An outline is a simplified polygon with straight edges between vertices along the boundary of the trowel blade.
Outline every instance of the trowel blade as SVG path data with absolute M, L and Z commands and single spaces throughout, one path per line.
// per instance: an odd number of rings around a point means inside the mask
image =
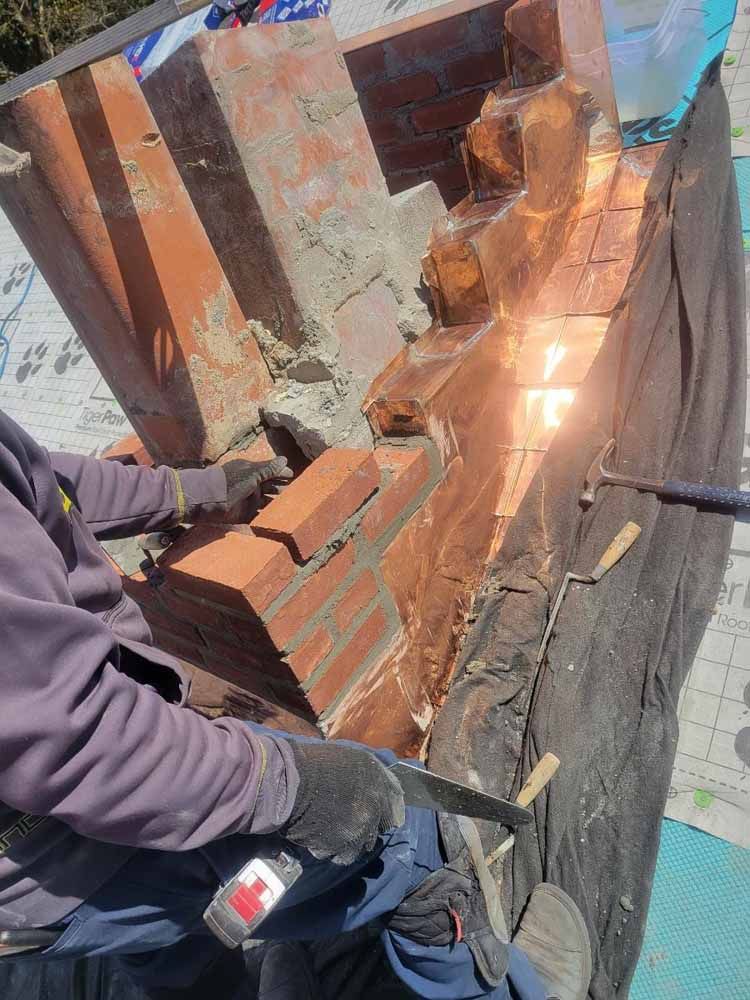
M 388 768 L 401 785 L 407 805 L 432 809 L 437 811 L 467 816 L 472 818 L 492 821 L 513 827 L 531 822 L 532 814 L 529 810 L 510 802 L 455 781 L 442 777 L 410 764 L 398 762 Z

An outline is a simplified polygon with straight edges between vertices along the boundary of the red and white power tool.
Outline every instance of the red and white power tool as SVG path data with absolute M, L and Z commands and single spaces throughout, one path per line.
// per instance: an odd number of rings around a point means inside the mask
M 253 859 L 229 882 L 220 889 L 204 913 L 204 920 L 216 937 L 226 946 L 231 949 L 238 947 L 254 933 L 283 896 L 302 874 L 302 866 L 296 857 L 281 851 L 274 857 Z

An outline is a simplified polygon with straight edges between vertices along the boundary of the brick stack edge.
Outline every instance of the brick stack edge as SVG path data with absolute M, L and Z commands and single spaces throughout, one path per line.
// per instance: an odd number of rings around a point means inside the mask
M 122 578 L 125 589 L 143 610 L 159 646 L 256 696 L 265 705 L 266 721 L 273 725 L 274 705 L 285 709 L 327 731 L 329 715 L 394 641 L 401 628 L 398 609 L 380 571 L 383 554 L 438 481 L 437 462 L 428 443 L 423 447 L 378 447 L 374 450 L 330 449 L 303 472 L 249 527 L 231 528 L 194 526 L 159 560 L 158 569 Z M 392 703 L 382 717 L 382 742 L 390 743 L 389 723 L 402 710 Z
M 506 76 L 502 42 L 504 17 L 513 0 L 480 3 L 459 1 L 349 39 L 341 47 L 391 194 L 399 192 L 427 180 L 434 180 L 450 208 L 469 192 L 460 147 L 466 125 L 477 117 L 487 92 Z

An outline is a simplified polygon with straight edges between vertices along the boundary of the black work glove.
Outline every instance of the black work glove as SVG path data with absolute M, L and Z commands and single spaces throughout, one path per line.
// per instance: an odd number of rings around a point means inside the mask
M 222 468 L 227 481 L 227 504 L 223 519 L 235 523 L 245 523 L 250 520 L 270 501 L 293 476 L 292 470 L 288 467 L 286 458 L 281 456 L 262 462 L 254 462 L 238 459 L 227 462 Z
M 352 864 L 358 857 L 373 850 L 379 835 L 402 825 L 406 819 L 402 787 L 374 755 L 365 750 L 334 743 L 299 743 L 290 741 L 300 780 L 299 787 L 290 818 L 280 832 L 289 841 L 306 849 L 317 859 L 327 859 L 339 865 Z

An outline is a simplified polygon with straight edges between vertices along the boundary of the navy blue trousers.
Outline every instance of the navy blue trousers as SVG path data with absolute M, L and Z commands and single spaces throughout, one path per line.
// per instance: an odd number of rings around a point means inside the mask
M 141 850 L 106 884 L 65 919 L 62 937 L 39 959 L 115 955 L 132 978 L 146 990 L 186 988 L 228 951 L 207 929 L 201 916 L 220 884 L 229 880 L 263 847 L 269 847 L 274 839 L 235 835 L 186 853 Z M 443 864 L 434 812 L 408 807 L 404 826 L 383 836 L 374 852 L 350 866 L 338 866 L 298 851 L 304 872 L 260 927 L 258 937 L 277 940 L 311 940 L 330 937 L 388 916 L 414 887 Z M 395 972 L 416 995 L 434 1000 L 470 1000 L 484 996 L 499 1000 L 545 1000 L 546 992 L 522 951 L 511 945 L 509 973 L 500 986 L 490 990 L 477 974 L 469 949 L 464 943 L 443 947 L 424 947 L 385 929 L 382 933 L 385 950 Z M 387 764 L 396 759 L 388 750 L 376 753 Z

